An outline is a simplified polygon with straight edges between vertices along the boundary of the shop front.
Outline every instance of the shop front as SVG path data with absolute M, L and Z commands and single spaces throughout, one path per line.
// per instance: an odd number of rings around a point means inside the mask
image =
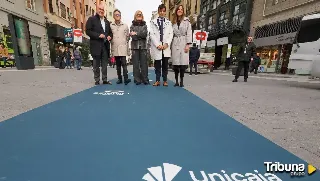
M 295 41 L 297 33 L 301 20 L 302 19 L 298 17 L 280 22 L 263 26 L 256 29 L 254 42 L 257 48 L 256 52 L 260 56 L 261 60 L 261 64 L 259 68 L 259 72 L 274 73 L 280 73 L 285 74 L 295 72 L 292 70 L 288 69 L 289 59 L 294 41 Z

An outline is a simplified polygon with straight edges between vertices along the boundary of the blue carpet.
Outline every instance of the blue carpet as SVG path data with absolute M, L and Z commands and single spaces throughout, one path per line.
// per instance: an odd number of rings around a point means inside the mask
M 255 176 L 266 173 L 265 161 L 277 161 L 284 163 L 307 164 L 302 160 L 251 130 L 184 89 L 172 87 L 173 83 L 168 87 L 137 86 L 131 83 L 127 86 L 123 85 L 116 85 L 113 79 L 114 85 L 110 86 L 100 85 L 35 109 L 0 123 L 0 180 L 13 181 L 141 181 L 143 176 L 149 172 L 146 168 L 160 166 L 164 163 L 174 164 L 183 168 L 172 181 L 210 181 L 208 174 L 217 173 L 224 177 L 214 176 L 216 181 L 237 181 L 231 178 L 233 173 L 240 173 L 245 177 L 238 176 L 238 180 L 249 181 L 269 181 L 268 176 Z M 312 181 L 320 181 L 319 171 L 309 176 L 305 170 L 306 176 L 293 178 L 293 180 Z M 292 180 L 289 173 L 274 173 L 283 181 Z M 151 71 L 150 79 L 154 79 L 153 71 Z M 207 179 L 201 175 L 201 171 L 206 174 Z M 248 179 L 250 175 L 257 178 Z M 190 177 L 192 172 L 195 178 Z M 125 92 L 116 92 L 120 90 Z

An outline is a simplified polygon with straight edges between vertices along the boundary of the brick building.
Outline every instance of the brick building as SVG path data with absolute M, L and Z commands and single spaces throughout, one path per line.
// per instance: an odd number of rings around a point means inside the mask
M 172 21 L 173 17 L 173 15 L 175 12 L 176 7 L 180 6 L 178 5 L 183 5 L 186 16 L 187 17 L 190 19 L 192 26 L 193 30 L 196 29 L 197 29 L 197 17 L 200 13 L 200 0 L 162 0 L 162 3 L 166 5 L 167 9 L 167 10 L 166 14 L 168 19 Z
M 258 52 L 262 60 L 263 68 L 264 72 L 274 72 L 289 73 L 294 71 L 288 69 L 289 59 L 294 41 L 299 30 L 301 21 L 303 16 L 320 12 L 320 0 L 255 0 L 253 4 L 253 9 L 250 28 L 250 35 L 254 37 Z M 298 69 L 294 72 L 297 73 Z

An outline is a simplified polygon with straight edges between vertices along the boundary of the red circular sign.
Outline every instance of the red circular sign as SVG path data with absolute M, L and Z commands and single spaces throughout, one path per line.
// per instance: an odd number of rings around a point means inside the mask
M 197 40 L 205 40 L 207 35 L 206 32 L 197 32 L 195 35 Z

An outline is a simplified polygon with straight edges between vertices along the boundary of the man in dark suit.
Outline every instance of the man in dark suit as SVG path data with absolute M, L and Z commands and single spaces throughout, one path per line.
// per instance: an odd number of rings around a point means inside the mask
M 241 72 L 242 68 L 244 68 L 244 82 L 247 82 L 248 77 L 249 65 L 250 63 L 253 59 L 256 53 L 256 47 L 254 43 L 253 44 L 253 39 L 252 37 L 248 37 L 247 42 L 245 45 L 241 45 L 239 51 L 237 55 L 238 63 L 238 65 L 236 73 L 235 78 L 233 81 L 233 82 L 237 82 Z
M 100 70 L 99 68 L 101 64 L 102 78 L 103 84 L 110 84 L 111 86 L 111 82 L 107 80 L 107 70 L 108 60 L 110 56 L 110 42 L 113 37 L 113 34 L 110 27 L 110 23 L 104 15 L 105 13 L 104 8 L 104 4 L 101 2 L 97 7 L 97 14 L 94 16 L 89 17 L 86 24 L 86 33 L 90 38 L 90 52 L 93 58 L 93 69 L 95 82 L 95 86 L 100 84 Z

